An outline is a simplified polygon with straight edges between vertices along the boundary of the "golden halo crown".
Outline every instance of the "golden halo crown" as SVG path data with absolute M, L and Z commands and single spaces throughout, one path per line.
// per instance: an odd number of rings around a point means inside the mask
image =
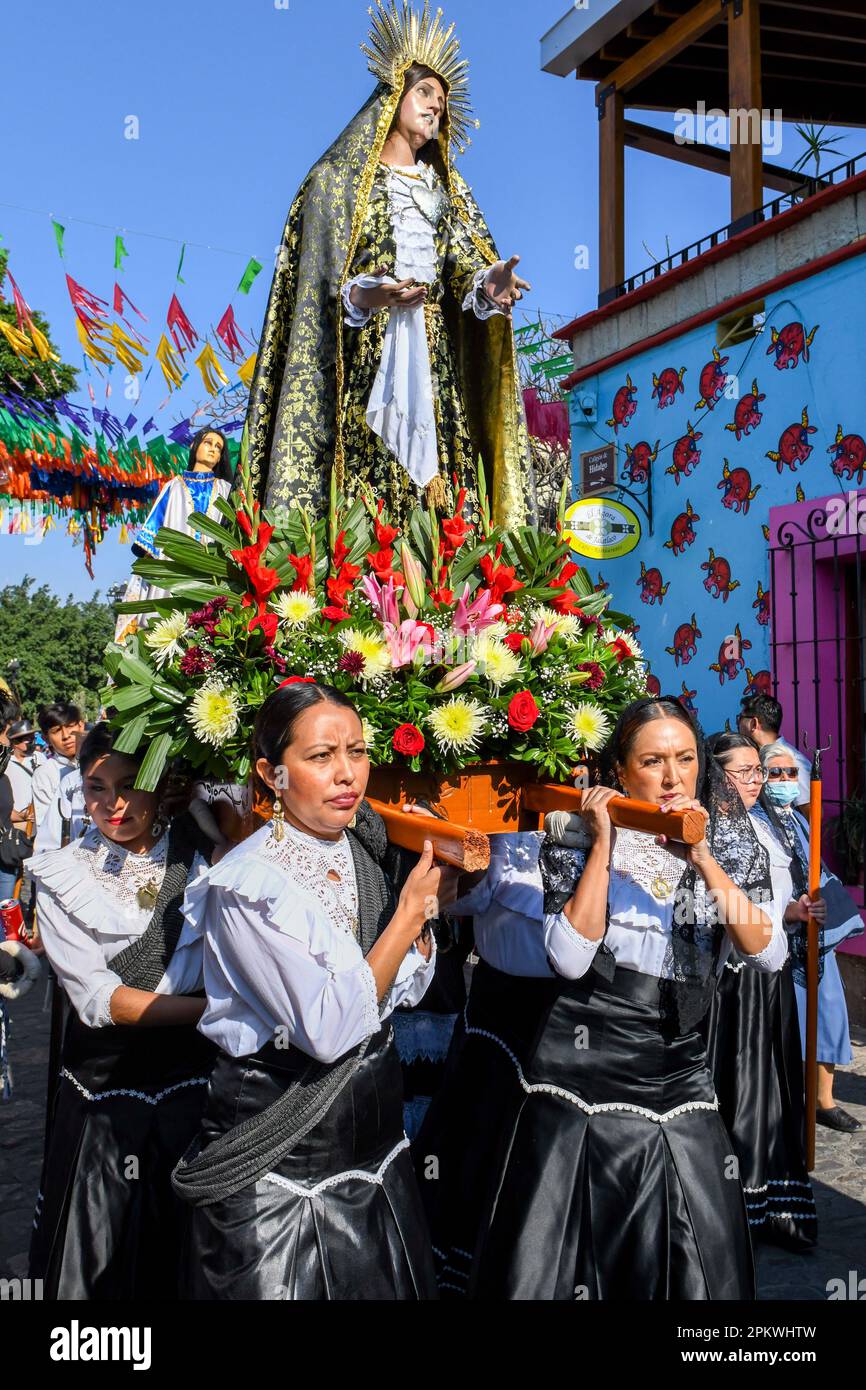
M 368 43 L 360 46 L 367 58 L 369 70 L 395 91 L 412 63 L 420 63 L 435 71 L 448 86 L 448 112 L 452 142 L 462 155 L 470 142 L 469 129 L 478 126 L 471 109 L 468 81 L 468 62 L 460 57 L 460 43 L 454 36 L 454 24 L 445 29 L 440 8 L 431 17 L 429 0 L 425 0 L 422 12 L 411 9 L 408 0 L 376 0 L 376 6 L 368 11 L 373 20 Z

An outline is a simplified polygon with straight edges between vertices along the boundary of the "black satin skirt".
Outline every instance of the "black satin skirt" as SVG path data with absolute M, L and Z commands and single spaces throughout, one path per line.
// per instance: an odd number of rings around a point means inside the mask
M 321 1121 L 271 1173 L 225 1200 L 193 1209 L 185 1258 L 184 1295 L 195 1300 L 391 1301 L 436 1299 L 437 1291 L 430 1243 L 403 1126 L 401 1069 L 389 1023 L 384 1025 L 362 1062 Z M 281 1053 L 271 1046 L 252 1057 L 233 1059 L 220 1052 L 211 1082 L 202 1130 L 202 1147 L 279 1099 L 298 1072 L 293 1052 Z
M 462 1038 L 450 1060 L 449 1079 L 416 1143 L 418 1167 L 436 1157 L 448 1186 L 424 1185 L 442 1289 L 484 1300 L 737 1300 L 754 1298 L 754 1272 L 745 1204 L 730 1141 L 718 1112 L 702 1039 L 696 1032 L 673 1037 L 661 1016 L 658 980 L 619 968 L 610 982 L 592 973 L 578 982 L 516 980 L 483 965 L 475 972 Z
M 723 969 L 707 1024 L 707 1051 L 722 1114 L 738 1158 L 752 1235 L 793 1250 L 811 1248 L 817 1242 L 817 1211 L 805 1163 L 804 1140 L 805 1117 L 804 1079 L 796 1001 L 790 962 L 779 973 L 763 974 L 743 966 L 735 958 Z
M 42 1279 L 44 1298 L 64 1300 L 124 1300 L 173 1301 L 179 1297 L 180 1261 L 189 1209 L 173 1194 L 171 1172 L 200 1127 L 208 1078 L 217 1052 L 193 1027 L 148 1028 L 126 1027 L 87 1028 L 70 1012 L 61 1053 L 61 1072 L 55 1095 L 30 1252 L 30 1277 Z

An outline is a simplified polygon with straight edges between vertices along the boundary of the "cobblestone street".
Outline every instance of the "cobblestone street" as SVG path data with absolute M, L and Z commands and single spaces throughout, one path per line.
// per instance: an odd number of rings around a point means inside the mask
M 817 1132 L 817 1165 L 813 1178 L 819 1215 L 819 1248 L 810 1254 L 790 1254 L 768 1246 L 758 1250 L 759 1289 L 761 1299 L 825 1300 L 829 1280 L 842 1279 L 847 1286 L 851 1270 L 858 1279 L 866 1276 L 866 1030 L 858 1029 L 853 1034 L 853 1066 L 837 1074 L 835 1098 L 865 1124 L 855 1136 L 842 1136 L 819 1126 Z M 24 1277 L 34 1203 L 38 1188 L 44 1114 L 49 1015 L 44 1009 L 45 983 L 40 981 L 23 1001 L 11 1008 L 10 1048 L 14 1083 L 13 1100 L 0 1107 L 0 1270 L 0 1277 Z

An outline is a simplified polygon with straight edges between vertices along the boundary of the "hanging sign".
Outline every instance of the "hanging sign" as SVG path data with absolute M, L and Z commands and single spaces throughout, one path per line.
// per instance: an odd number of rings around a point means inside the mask
M 581 493 L 584 499 L 616 488 L 616 444 L 610 443 L 605 446 L 580 454 Z
M 631 553 L 640 542 L 642 532 L 639 518 L 632 510 L 621 503 L 607 498 L 578 500 L 566 513 L 565 538 L 577 554 L 599 560 L 618 558 Z

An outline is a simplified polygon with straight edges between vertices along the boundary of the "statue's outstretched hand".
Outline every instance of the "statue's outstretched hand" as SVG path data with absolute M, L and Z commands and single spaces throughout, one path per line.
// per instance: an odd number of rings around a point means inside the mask
M 427 302 L 429 286 L 412 279 L 408 279 L 394 283 L 386 283 L 364 288 L 355 284 L 350 293 L 350 299 L 357 308 L 368 310 L 399 308 L 414 308 Z M 370 275 L 383 275 L 387 273 L 383 270 L 371 271 Z
M 524 291 L 531 291 L 531 284 L 515 274 L 515 268 L 520 262 L 520 256 L 514 255 L 507 262 L 499 261 L 491 268 L 484 286 L 486 294 L 505 314 L 510 315 L 515 304 L 522 299 Z

